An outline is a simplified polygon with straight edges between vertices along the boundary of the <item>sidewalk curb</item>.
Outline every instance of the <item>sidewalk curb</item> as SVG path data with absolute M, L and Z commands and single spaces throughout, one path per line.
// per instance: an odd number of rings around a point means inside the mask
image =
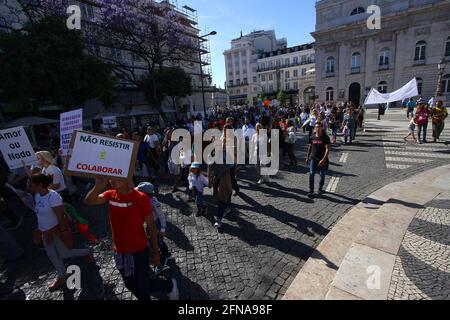
M 390 184 L 378 190 L 350 210 L 331 231 L 317 248 L 298 274 L 282 299 L 286 300 L 387 300 L 395 259 L 407 230 L 413 219 L 421 208 L 441 193 L 450 191 L 450 165 L 440 167 L 430 170 L 403 181 Z M 367 268 L 372 266 L 378 266 L 381 271 L 381 285 L 379 289 L 371 291 L 368 287 L 367 282 L 371 274 Z

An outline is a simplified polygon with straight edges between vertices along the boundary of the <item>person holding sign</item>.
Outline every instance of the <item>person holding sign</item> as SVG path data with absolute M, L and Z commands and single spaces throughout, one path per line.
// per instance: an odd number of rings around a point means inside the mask
M 151 280 L 149 273 L 149 260 L 148 235 L 152 246 L 151 255 L 151 263 L 155 266 L 159 266 L 160 262 L 158 239 L 158 233 L 154 221 L 150 197 L 132 188 L 128 180 L 109 180 L 112 189 L 102 192 L 108 186 L 108 180 L 104 178 L 97 178 L 95 186 L 87 195 L 85 199 L 85 205 L 100 205 L 108 203 L 112 236 L 114 244 L 114 256 L 117 268 L 121 274 L 126 287 L 140 300 L 150 300 L 150 293 L 157 291 L 165 292 L 171 300 L 178 300 L 179 293 L 175 278 L 171 281 L 158 279 Z M 143 226 L 146 222 L 148 237 Z
M 35 211 L 38 222 L 38 229 L 36 229 L 34 236 L 34 240 L 36 244 L 42 243 L 50 260 L 57 271 L 57 278 L 48 288 L 52 291 L 60 289 L 65 283 L 66 277 L 66 270 L 63 259 L 78 257 L 84 257 L 87 263 L 92 263 L 94 259 L 90 249 L 72 249 L 72 235 L 70 227 L 65 216 L 63 201 L 60 195 L 49 187 L 54 183 L 51 177 L 43 174 L 34 174 L 29 179 L 28 186 L 31 193 L 35 194 Z
M 56 166 L 56 162 L 49 151 L 41 151 L 36 153 L 38 161 L 38 165 L 41 169 L 41 173 L 47 176 L 52 176 L 52 183 L 48 188 L 57 192 L 61 195 L 65 202 L 70 202 L 70 198 L 65 182 L 64 177 L 60 169 Z

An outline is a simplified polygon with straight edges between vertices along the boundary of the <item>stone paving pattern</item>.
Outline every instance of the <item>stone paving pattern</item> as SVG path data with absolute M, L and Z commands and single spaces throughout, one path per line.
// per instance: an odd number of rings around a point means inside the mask
M 396 260 L 388 298 L 391 300 L 450 300 L 450 205 L 449 194 L 428 204 L 425 209 L 420 210 L 410 226 L 406 234 Z
M 361 134 L 353 146 L 335 145 L 331 155 L 330 174 L 341 177 L 336 192 L 313 200 L 307 199 L 308 183 L 307 167 L 303 164 L 294 169 L 283 167 L 280 173 L 267 185 L 257 186 L 253 167 L 241 169 L 239 176 L 242 195 L 233 198 L 233 211 L 226 219 L 223 232 L 219 234 L 213 226 L 215 210 L 215 202 L 209 194 L 205 199 L 210 205 L 207 217 L 195 217 L 194 205 L 185 203 L 186 197 L 183 193 L 171 194 L 167 186 L 161 186 L 159 199 L 168 218 L 168 244 L 174 258 L 170 263 L 171 269 L 165 276 L 177 278 L 182 299 L 281 299 L 304 263 L 321 241 L 350 208 L 381 187 L 392 182 L 401 181 L 420 172 L 449 163 L 446 159 L 435 159 L 425 164 L 416 164 L 408 170 L 391 170 L 386 168 L 382 134 L 377 133 Z M 113 262 L 107 213 L 104 207 L 82 209 L 82 215 L 90 221 L 95 235 L 101 235 L 101 243 L 93 247 L 98 267 L 86 266 L 80 261 L 71 261 L 67 264 L 79 264 L 82 269 L 82 290 L 75 292 L 61 292 L 49 293 L 45 284 L 54 278 L 54 271 L 45 254 L 31 243 L 32 231 L 36 223 L 33 214 L 27 215 L 23 227 L 13 234 L 26 249 L 26 257 L 11 266 L 4 266 L 0 274 L 0 298 L 5 296 L 15 288 L 19 289 L 19 298 L 36 299 L 132 299 L 132 295 L 125 289 Z M 298 142 L 298 156 L 300 165 L 305 157 L 306 146 L 304 138 Z M 350 153 L 346 164 L 338 163 L 343 153 Z

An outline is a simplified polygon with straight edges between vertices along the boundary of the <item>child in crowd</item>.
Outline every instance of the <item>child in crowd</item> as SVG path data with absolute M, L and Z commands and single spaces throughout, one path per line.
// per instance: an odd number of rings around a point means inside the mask
M 204 215 L 207 210 L 207 206 L 203 202 L 203 192 L 205 187 L 208 187 L 209 182 L 207 178 L 201 173 L 200 163 L 194 162 L 191 166 L 190 173 L 188 179 L 189 185 L 189 189 L 192 193 L 194 197 L 197 208 L 197 216 Z
M 408 126 L 408 129 L 409 133 L 405 138 L 404 136 L 404 141 L 407 142 L 407 139 L 411 136 L 412 136 L 415 143 L 419 142 L 418 141 L 415 135 L 415 129 L 417 126 L 419 116 L 417 115 L 413 117 Z
M 147 182 L 141 182 L 136 189 L 138 191 L 146 194 L 150 199 L 152 207 L 153 218 L 155 222 L 156 227 L 158 231 L 158 239 L 160 251 L 160 265 L 155 267 L 154 273 L 157 275 L 161 274 L 165 269 L 167 265 L 167 262 L 170 257 L 169 250 L 163 238 L 166 236 L 166 226 L 167 226 L 165 214 L 161 211 L 161 205 L 155 195 L 155 187 L 151 183 Z
M 349 124 L 346 124 L 343 129 L 344 140 L 345 144 L 349 144 L 348 143 L 351 133 L 350 129 L 348 125 Z

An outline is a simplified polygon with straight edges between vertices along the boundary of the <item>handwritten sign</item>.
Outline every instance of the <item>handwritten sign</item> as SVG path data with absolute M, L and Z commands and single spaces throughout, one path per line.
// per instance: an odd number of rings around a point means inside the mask
M 82 115 L 83 109 L 78 109 L 80 110 L 76 110 L 60 114 L 60 146 L 63 156 L 67 156 L 73 132 L 76 130 L 83 130 L 83 119 Z
M 23 167 L 22 161 L 24 161 L 27 166 L 36 165 L 37 161 L 37 158 L 29 140 L 23 127 L 9 128 L 11 129 L 0 130 L 0 149 L 6 162 L 11 170 Z
M 139 144 L 133 141 L 113 138 L 108 136 L 87 132 L 79 131 L 75 131 L 72 137 L 68 159 L 65 170 L 65 174 L 75 176 L 93 177 L 102 176 L 112 179 L 125 180 L 132 180 Z

